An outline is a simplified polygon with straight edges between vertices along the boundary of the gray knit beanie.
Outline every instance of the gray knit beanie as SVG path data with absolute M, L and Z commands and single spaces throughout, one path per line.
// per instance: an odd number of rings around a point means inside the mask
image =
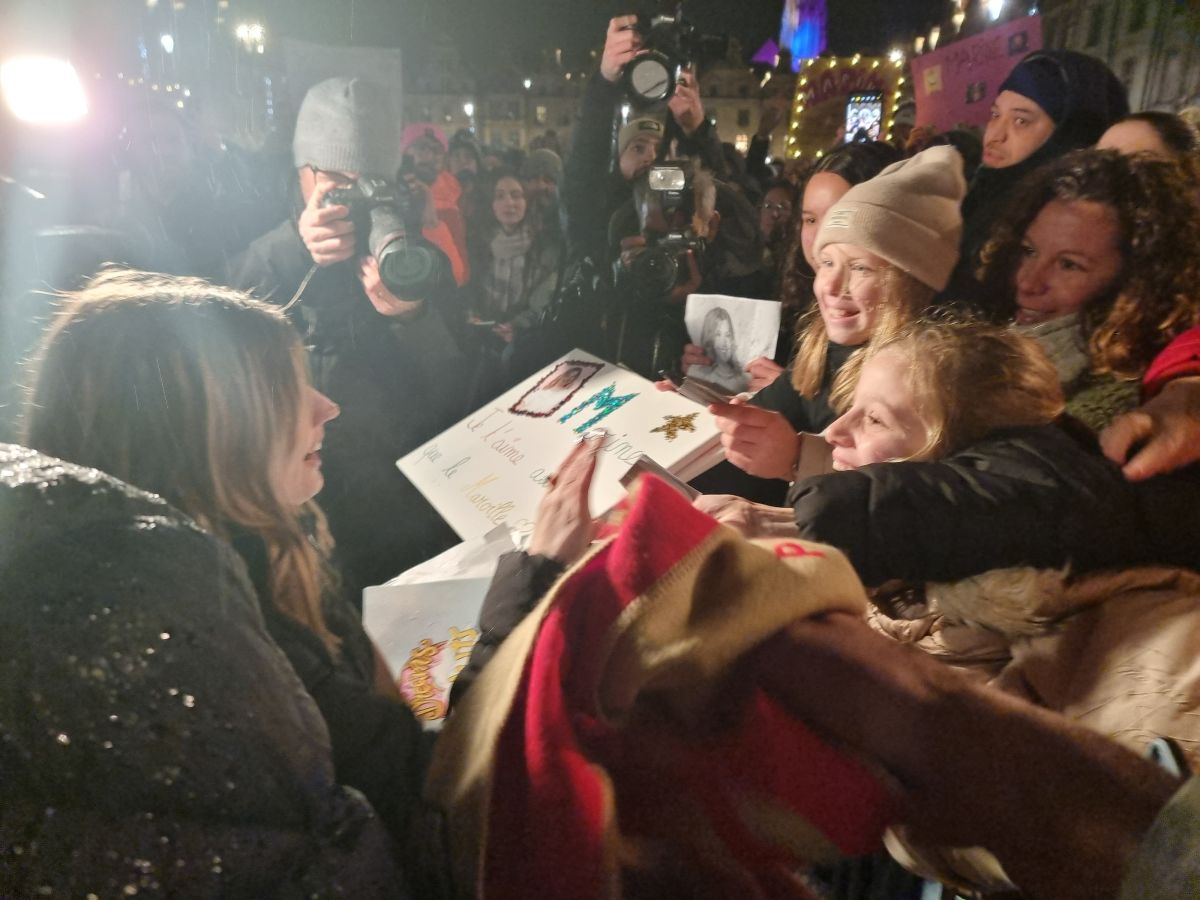
M 858 245 L 876 254 L 935 290 L 943 290 L 958 259 L 962 228 L 961 203 L 966 190 L 962 158 L 954 147 L 936 146 L 888 167 L 875 177 L 852 187 L 826 214 L 813 245 L 814 256 L 827 244 L 844 243 Z
M 561 184 L 563 173 L 563 164 L 561 158 L 553 151 L 547 148 L 539 148 L 531 152 L 527 157 L 521 167 L 520 174 L 523 179 L 527 180 L 537 177 L 547 177 L 557 184 Z
M 297 168 L 307 166 L 334 171 L 394 178 L 401 162 L 398 122 L 383 88 L 376 84 L 359 78 L 337 77 L 315 84 L 305 95 L 298 114 L 293 144 L 294 160 Z

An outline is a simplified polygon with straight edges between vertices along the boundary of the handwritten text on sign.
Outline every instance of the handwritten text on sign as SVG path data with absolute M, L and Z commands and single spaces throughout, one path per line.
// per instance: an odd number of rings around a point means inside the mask
M 581 435 L 600 425 L 610 433 L 593 484 L 594 513 L 609 508 L 624 493 L 618 479 L 642 452 L 668 467 L 713 441 L 717 434 L 710 415 L 700 412 L 694 431 L 661 428 L 665 423 L 699 412 L 697 405 L 674 393 L 658 392 L 648 380 L 576 350 L 400 460 L 397 464 L 463 538 L 481 535 L 500 523 L 522 532 L 530 528 L 546 483 Z

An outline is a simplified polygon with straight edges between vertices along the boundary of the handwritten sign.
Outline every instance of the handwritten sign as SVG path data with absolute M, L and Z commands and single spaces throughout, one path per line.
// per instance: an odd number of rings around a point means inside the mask
M 999 86 L 1025 54 L 1043 47 L 1040 16 L 1024 16 L 911 59 L 918 125 L 930 125 L 940 131 L 950 130 L 962 124 L 986 125 Z
M 581 435 L 598 426 L 610 434 L 602 452 L 592 486 L 593 514 L 603 513 L 625 494 L 619 480 L 643 452 L 686 481 L 720 461 L 719 436 L 711 415 L 701 406 L 673 392 L 658 391 L 650 381 L 581 351 L 573 351 L 398 461 L 397 465 L 463 539 L 479 536 L 502 524 L 518 532 L 531 531 L 536 510 L 549 479 Z
M 480 634 L 478 628 L 480 611 L 499 558 L 516 547 L 508 530 L 500 527 L 479 538 L 460 544 L 414 567 L 384 585 L 365 588 L 363 600 L 363 625 L 381 654 L 401 694 L 425 729 L 438 729 L 447 712 L 450 689 L 467 662 Z

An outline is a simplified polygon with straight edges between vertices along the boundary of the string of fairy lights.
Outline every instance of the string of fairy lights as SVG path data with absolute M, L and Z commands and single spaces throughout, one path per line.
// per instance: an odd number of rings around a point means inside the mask
M 841 68 L 862 74 L 864 84 L 872 84 L 882 95 L 883 107 L 881 114 L 882 131 L 890 138 L 895 121 L 896 111 L 901 102 L 906 79 L 903 74 L 904 56 L 897 50 L 885 57 L 865 57 L 858 53 L 850 57 L 822 57 L 802 60 L 800 67 L 788 130 L 786 154 L 789 158 L 801 158 L 807 149 L 805 145 L 805 112 L 811 109 L 812 82 L 826 73 Z M 819 146 L 811 151 L 818 159 L 824 155 L 824 148 L 828 146 L 829 134 L 813 136 Z M 844 101 L 846 91 L 839 95 L 839 102 Z M 874 72 L 879 72 L 879 78 L 870 77 Z

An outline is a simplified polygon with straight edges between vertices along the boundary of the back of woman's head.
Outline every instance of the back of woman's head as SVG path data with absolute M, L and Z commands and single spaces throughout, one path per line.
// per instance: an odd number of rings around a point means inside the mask
M 1075 151 L 1039 169 L 1022 181 L 984 248 L 981 278 L 984 294 L 996 302 L 998 308 L 1014 308 L 1014 279 L 1022 258 L 1026 232 L 1043 208 L 1052 201 L 1087 201 L 1107 206 L 1114 216 L 1122 265 L 1114 284 L 1080 310 L 1081 326 L 1095 372 L 1138 379 L 1157 353 L 1175 336 L 1200 321 L 1200 226 L 1193 186 L 1177 164 L 1142 156 L 1128 157 L 1108 149 Z
M 27 443 L 44 452 L 99 469 L 162 496 L 212 528 L 241 514 L 254 519 L 279 506 L 271 489 L 270 466 L 285 441 L 296 433 L 302 385 L 299 339 L 284 317 L 269 307 L 232 290 L 215 287 L 204 281 L 109 269 L 96 277 L 81 291 L 68 295 L 43 341 L 25 423 Z
M 1200 150 L 1200 138 L 1194 128 L 1178 115 L 1161 111 L 1144 111 L 1129 115 L 1117 123 L 1128 122 L 1141 122 L 1153 128 L 1166 148 L 1181 158 L 1195 156 Z
M 239 528 L 255 533 L 267 544 L 271 598 L 279 609 L 313 629 L 333 650 L 338 643 L 324 625 L 320 599 L 330 580 L 326 564 L 301 525 L 300 513 L 278 494 L 276 471 L 297 440 L 307 384 L 303 351 L 295 331 L 279 311 L 244 294 L 195 279 L 113 269 L 96 276 L 82 291 L 67 295 L 41 345 L 25 422 L 25 439 L 29 446 L 73 462 L 94 467 L 163 497 L 224 538 Z M 320 545 L 330 546 L 319 511 L 308 504 Z
M 903 157 L 901 151 L 892 145 L 878 141 L 844 143 L 824 154 L 813 168 L 811 174 L 826 172 L 838 175 L 852 186 L 856 185 L 875 177 L 885 168 Z
M 913 458 L 936 459 L 962 450 L 996 429 L 1042 425 L 1052 422 L 1063 412 L 1064 400 L 1055 367 L 1035 341 L 1008 328 L 974 321 L 943 318 L 915 320 L 891 334 L 872 341 L 840 375 L 835 390 L 835 404 L 847 407 L 860 368 L 883 351 L 899 352 L 906 359 L 919 415 L 926 425 L 926 444 Z

